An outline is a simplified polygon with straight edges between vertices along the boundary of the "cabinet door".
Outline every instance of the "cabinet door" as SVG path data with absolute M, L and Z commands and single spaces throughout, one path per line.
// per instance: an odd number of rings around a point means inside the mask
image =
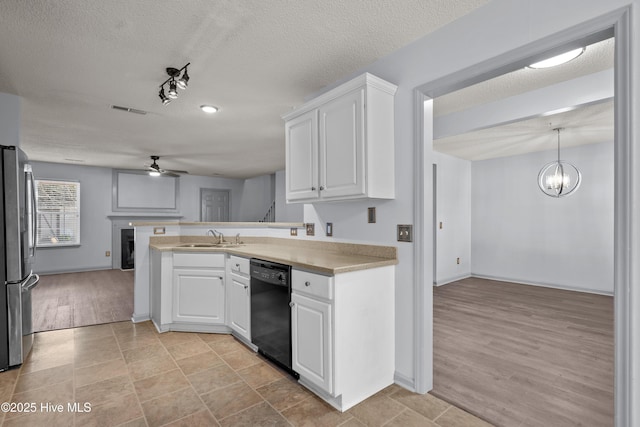
M 331 198 L 342 198 L 352 196 L 361 196 L 365 194 L 365 161 L 364 138 L 364 88 L 346 94 L 334 100 L 319 108 L 319 137 L 320 197 L 324 199 Z
M 231 328 L 250 342 L 250 298 L 249 279 L 232 274 L 228 285 L 229 297 L 229 323 Z
M 224 276 L 224 272 L 220 271 L 200 269 L 174 269 L 173 278 L 173 322 L 187 322 L 205 324 L 224 324 L 225 319 Z
M 331 304 L 323 302 L 293 293 L 292 298 L 292 368 L 303 378 L 329 393 L 333 394 L 332 337 L 331 328 L 332 324 L 331 317 L 332 308 Z
M 314 199 L 318 197 L 318 139 L 317 110 L 313 110 L 286 122 L 285 126 L 286 140 L 286 199 L 290 201 L 297 200 Z

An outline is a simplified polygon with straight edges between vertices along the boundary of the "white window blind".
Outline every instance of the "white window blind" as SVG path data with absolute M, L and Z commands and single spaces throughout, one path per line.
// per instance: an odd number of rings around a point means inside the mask
M 37 247 L 50 247 L 80 244 L 80 183 L 68 181 L 36 180 L 36 187 L 37 237 Z

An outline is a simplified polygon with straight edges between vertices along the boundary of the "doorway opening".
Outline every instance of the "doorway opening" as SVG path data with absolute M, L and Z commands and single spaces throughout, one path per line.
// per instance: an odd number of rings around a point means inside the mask
M 631 197 L 628 190 L 631 178 L 631 169 L 627 160 L 631 148 L 630 127 L 629 94 L 621 92 L 619 88 L 626 88 L 629 82 L 629 29 L 627 12 L 621 11 L 619 15 L 602 17 L 598 22 L 590 22 L 531 44 L 518 53 L 511 52 L 481 64 L 477 67 L 469 68 L 416 88 L 417 127 L 416 152 L 416 221 L 418 229 L 422 231 L 422 240 L 417 241 L 415 254 L 417 285 L 414 294 L 419 307 L 415 316 L 416 338 L 416 391 L 425 392 L 431 388 L 432 378 L 429 371 L 432 339 L 432 290 L 422 285 L 431 282 L 430 272 L 419 264 L 431 257 L 433 238 L 431 203 L 432 191 L 431 184 L 428 180 L 432 162 L 431 134 L 433 130 L 432 116 L 433 98 L 504 73 L 508 68 L 519 67 L 513 60 L 522 63 L 551 50 L 564 48 L 571 43 L 581 42 L 597 33 L 612 36 L 616 28 L 616 52 L 615 77 L 617 81 L 614 106 L 616 111 L 615 122 L 616 137 L 614 150 L 615 200 L 614 258 L 613 262 L 615 294 L 628 294 L 630 273 L 633 263 L 628 254 L 630 239 L 629 234 L 631 223 Z M 616 424 L 630 418 L 629 395 L 632 383 L 628 376 L 632 358 L 631 338 L 629 332 L 632 319 L 629 306 L 619 299 L 615 299 L 616 362 L 615 366 Z M 584 39 L 576 40 L 578 34 L 587 34 Z

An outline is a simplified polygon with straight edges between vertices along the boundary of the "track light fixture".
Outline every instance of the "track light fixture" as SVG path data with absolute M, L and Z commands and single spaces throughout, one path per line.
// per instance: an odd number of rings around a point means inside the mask
M 178 97 L 177 87 L 183 90 L 188 87 L 189 76 L 187 70 L 190 63 L 188 63 L 179 69 L 171 67 L 166 68 L 166 72 L 170 77 L 161 84 L 160 87 L 159 96 L 163 104 L 166 105 Z M 165 96 L 165 85 L 168 84 L 169 88 L 167 93 Z M 179 78 L 181 72 L 183 72 L 182 76 Z

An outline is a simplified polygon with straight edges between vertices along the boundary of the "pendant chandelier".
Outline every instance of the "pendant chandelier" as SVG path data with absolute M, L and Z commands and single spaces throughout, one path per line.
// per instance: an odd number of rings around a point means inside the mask
M 543 193 L 551 197 L 559 198 L 573 194 L 578 188 L 581 182 L 581 173 L 573 164 L 560 160 L 560 132 L 561 128 L 555 128 L 554 131 L 557 131 L 557 150 L 558 156 L 557 160 L 547 164 L 540 170 L 538 177 L 538 184 Z

